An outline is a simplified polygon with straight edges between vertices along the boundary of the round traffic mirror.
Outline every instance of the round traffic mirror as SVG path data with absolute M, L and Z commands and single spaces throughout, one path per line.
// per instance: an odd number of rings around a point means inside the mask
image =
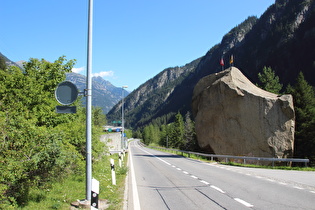
M 78 95 L 78 90 L 76 86 L 76 85 L 69 81 L 60 82 L 55 91 L 55 97 L 58 102 L 63 105 L 69 105 L 71 104 L 77 99 Z

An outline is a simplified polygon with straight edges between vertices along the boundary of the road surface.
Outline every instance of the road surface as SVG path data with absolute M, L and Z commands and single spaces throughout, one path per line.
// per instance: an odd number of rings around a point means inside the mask
M 231 166 L 226 166 L 215 163 L 207 163 L 182 157 L 146 148 L 141 146 L 138 141 L 130 142 L 129 152 L 130 158 L 130 172 L 128 178 L 128 201 L 124 209 L 160 210 L 167 209 L 175 210 L 230 209 L 287 209 L 315 209 L 315 172 L 289 171 L 246 168 Z

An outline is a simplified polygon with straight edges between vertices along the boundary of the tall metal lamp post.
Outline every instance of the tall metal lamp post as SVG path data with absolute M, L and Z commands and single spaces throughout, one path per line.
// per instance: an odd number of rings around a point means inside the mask
M 122 86 L 122 123 L 121 138 L 121 149 L 125 149 L 124 134 L 124 89 L 129 87 L 127 86 Z
M 92 125 L 92 71 L 92 34 L 93 12 L 93 0 L 89 0 L 88 13 L 88 38 L 87 49 L 88 47 L 87 54 L 87 70 L 86 91 L 86 154 L 86 200 L 91 200 L 92 178 Z

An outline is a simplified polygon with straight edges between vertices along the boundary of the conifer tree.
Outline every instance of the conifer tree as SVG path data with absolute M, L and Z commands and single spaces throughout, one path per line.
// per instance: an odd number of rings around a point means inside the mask
M 279 94 L 283 86 L 279 81 L 279 77 L 275 75 L 275 72 L 270 68 L 272 67 L 264 67 L 262 73 L 258 73 L 258 78 L 261 84 L 257 86 L 269 92 L 276 93 L 274 94 Z
M 193 121 L 192 121 L 190 116 L 190 112 L 187 112 L 185 116 L 184 131 L 184 142 L 185 146 L 184 150 L 194 151 L 195 150 L 197 146 L 195 130 L 195 126 Z
M 174 146 L 177 148 L 183 149 L 184 143 L 184 123 L 182 115 L 178 112 L 175 117 L 174 128 L 173 126 L 174 132 Z
M 288 93 L 292 94 L 294 102 L 295 111 L 296 117 L 295 146 L 294 151 L 295 149 L 295 156 L 302 158 L 308 158 L 312 160 L 310 161 L 315 161 L 315 95 L 313 87 L 307 83 L 302 72 L 300 72 L 298 76 L 296 84 L 292 87 L 290 84 L 287 88 Z

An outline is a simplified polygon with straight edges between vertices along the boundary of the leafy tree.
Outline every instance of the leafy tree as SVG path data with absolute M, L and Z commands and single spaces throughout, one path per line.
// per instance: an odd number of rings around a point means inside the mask
M 158 144 L 158 143 L 160 139 L 160 131 L 158 126 L 156 125 L 151 124 L 147 126 L 146 125 L 143 131 L 143 135 L 144 141 L 148 145 L 153 143 Z
M 163 124 L 162 126 L 161 124 L 160 130 L 161 130 L 160 134 L 160 138 L 159 145 L 163 146 L 168 147 L 168 136 L 167 125 Z
M 149 126 L 145 126 L 143 130 L 142 136 L 143 136 L 144 143 L 148 145 L 149 144 L 152 142 L 150 133 L 150 129 Z
M 139 128 L 137 131 L 136 129 L 135 133 L 134 131 L 132 137 L 135 138 L 142 139 L 143 137 L 141 132 Z
M 123 130 L 125 131 L 127 139 L 128 138 L 132 138 L 133 137 L 133 133 L 132 130 L 128 129 Z
M 93 107 L 92 112 L 93 110 L 93 124 L 96 126 L 102 126 L 106 125 L 107 121 L 106 119 L 106 115 L 102 113 L 104 112 L 103 111 L 101 107 Z
M 315 157 L 315 95 L 313 87 L 308 84 L 304 77 L 303 73 L 301 71 L 298 76 L 296 84 L 292 87 L 290 84 L 287 88 L 287 92 L 293 95 L 294 104 L 295 108 L 296 120 L 295 145 L 295 156 L 303 158 L 310 158 L 314 165 Z
M 66 61 L 65 57 L 61 57 L 53 63 L 48 62 L 44 60 L 32 59 L 24 65 L 25 71 L 22 72 L 19 68 L 13 66 L 0 70 L 0 137 L 3 141 L 0 145 L 0 209 L 12 207 L 22 206 L 27 204 L 30 188 L 41 188 L 45 187 L 49 181 L 58 180 L 70 173 L 81 173 L 84 168 L 84 161 L 86 152 L 85 147 L 85 109 L 79 106 L 78 101 L 74 104 L 78 106 L 78 113 L 69 115 L 65 114 L 57 114 L 54 107 L 59 104 L 55 101 L 54 93 L 55 89 L 59 83 L 65 79 L 65 72 L 70 72 L 75 61 Z M 98 136 L 101 130 L 93 126 L 93 153 L 97 159 L 97 155 L 104 151 L 104 147 L 99 140 Z M 97 122 L 101 122 L 101 115 L 98 111 L 94 118 Z
M 0 150 L 0 158 L 3 162 L 0 167 L 0 171 L 6 171 L 2 175 L 0 179 L 1 190 L 0 195 L 11 204 L 17 204 L 22 205 L 26 203 L 28 198 L 28 190 L 34 186 L 40 186 L 54 177 L 61 177 L 62 173 L 58 173 L 73 165 L 66 165 L 73 160 L 67 152 L 67 146 L 62 142 L 59 134 L 55 133 L 53 129 L 47 129 L 60 121 L 65 122 L 64 116 L 58 116 L 54 111 L 54 107 L 56 103 L 53 96 L 54 89 L 43 89 L 49 83 L 44 76 L 38 82 L 36 72 L 42 75 L 47 74 L 54 74 L 55 71 L 59 71 L 52 62 L 51 68 L 42 68 L 34 69 L 32 75 L 22 72 L 19 68 L 12 66 L 4 70 L 0 71 L 0 82 L 1 86 L 0 95 L 0 103 L 1 139 L 5 139 Z M 37 63 L 37 60 L 33 60 L 29 64 Z M 32 72 L 27 67 L 25 72 Z
M 275 75 L 275 72 L 270 68 L 272 67 L 264 67 L 262 73 L 258 73 L 258 78 L 261 84 L 262 85 L 257 85 L 261 88 L 267 91 L 277 94 L 279 94 L 283 86 L 279 81 L 279 77 Z

